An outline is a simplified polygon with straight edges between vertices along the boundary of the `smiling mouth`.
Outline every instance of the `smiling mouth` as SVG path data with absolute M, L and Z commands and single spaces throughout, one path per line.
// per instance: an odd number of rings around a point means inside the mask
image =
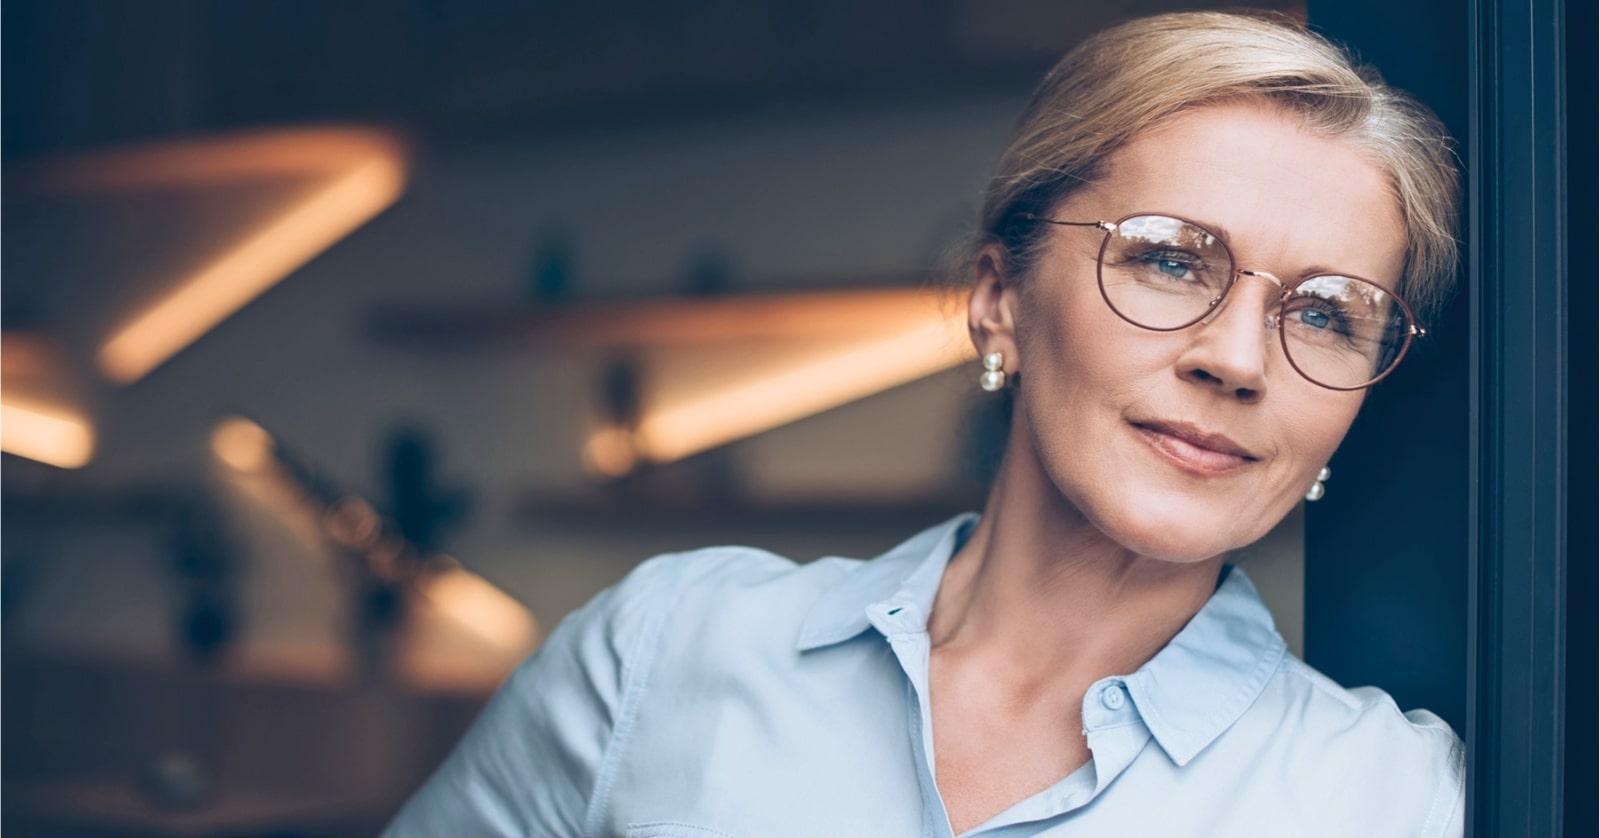
M 1207 433 L 1197 427 L 1176 423 L 1150 422 L 1134 422 L 1130 425 L 1143 440 L 1166 459 L 1184 471 L 1202 476 L 1219 476 L 1243 469 L 1258 459 L 1246 449 L 1223 435 Z

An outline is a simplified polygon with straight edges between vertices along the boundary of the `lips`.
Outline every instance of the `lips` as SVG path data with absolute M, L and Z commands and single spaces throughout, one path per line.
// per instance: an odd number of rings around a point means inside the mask
M 1143 440 L 1170 462 L 1183 470 L 1203 476 L 1222 475 L 1242 469 L 1258 459 L 1249 450 L 1222 434 L 1208 432 L 1188 423 L 1153 421 L 1132 422 L 1132 427 Z

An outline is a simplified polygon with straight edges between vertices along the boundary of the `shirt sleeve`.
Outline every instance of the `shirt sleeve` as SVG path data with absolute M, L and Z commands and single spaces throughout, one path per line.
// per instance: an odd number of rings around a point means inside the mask
M 1449 800 L 1449 812 L 1442 829 L 1430 834 L 1445 838 L 1462 838 L 1465 833 L 1466 790 L 1465 777 L 1465 756 L 1464 745 L 1450 732 L 1451 744 L 1449 762 L 1449 769 L 1441 782 L 1440 797 Z
M 609 776 L 608 758 L 633 711 L 629 685 L 640 681 L 649 661 L 650 625 L 664 613 L 662 591 L 665 562 L 659 558 L 647 562 L 562 622 L 539 650 L 522 663 L 492 699 L 448 759 L 403 808 L 384 834 L 386 838 L 437 836 L 577 836 L 586 834 L 592 799 L 605 791 Z
M 1403 714 L 1403 724 L 1419 737 L 1420 748 L 1416 752 L 1417 763 L 1410 763 L 1415 776 L 1432 778 L 1432 782 L 1423 788 L 1431 789 L 1425 800 L 1419 795 L 1417 812 L 1423 815 L 1422 827 L 1414 833 L 1426 838 L 1461 838 L 1464 832 L 1466 786 L 1465 781 L 1465 746 L 1449 725 L 1435 715 L 1425 710 L 1413 710 Z M 1398 743 L 1410 738 L 1391 733 L 1383 738 L 1390 748 L 1375 754 L 1392 768 L 1408 764 L 1394 749 Z M 1383 781 L 1393 788 L 1402 788 L 1406 774 L 1401 773 Z M 1392 699 L 1385 697 L 1392 708 Z

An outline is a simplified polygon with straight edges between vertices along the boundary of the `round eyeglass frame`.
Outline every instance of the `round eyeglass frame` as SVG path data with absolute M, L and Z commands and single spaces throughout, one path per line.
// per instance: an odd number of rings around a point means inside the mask
M 1183 330 L 1203 321 L 1217 308 L 1232 290 L 1240 275 L 1264 278 L 1278 286 L 1280 290 L 1275 326 L 1285 360 L 1304 379 L 1320 387 L 1336 391 L 1354 391 L 1368 388 L 1392 374 L 1407 354 L 1414 339 L 1426 336 L 1428 331 L 1417 324 L 1417 317 L 1404 299 L 1375 281 L 1357 275 L 1340 273 L 1319 273 L 1306 275 L 1288 283 L 1270 273 L 1239 268 L 1238 263 L 1226 241 L 1204 225 L 1182 216 L 1169 213 L 1140 211 L 1127 214 L 1115 221 L 1068 221 L 1048 218 L 1032 213 L 1019 213 L 1020 218 L 1059 226 L 1092 227 L 1104 232 L 1097 254 L 1097 285 L 1104 303 L 1121 319 L 1139 328 L 1157 332 L 1171 332 Z M 1116 307 L 1106 290 L 1104 279 L 1104 257 L 1112 236 L 1124 222 L 1141 217 L 1167 218 L 1195 227 L 1215 239 L 1229 260 L 1228 280 L 1221 292 L 1209 302 L 1206 311 L 1183 324 L 1171 327 L 1153 327 L 1133 320 Z M 1329 385 L 1310 376 L 1295 361 L 1287 342 L 1287 335 L 1283 325 L 1287 305 L 1293 291 L 1306 282 L 1323 277 L 1334 277 L 1357 280 L 1378 288 L 1399 304 L 1408 324 L 1404 342 L 1395 357 L 1381 373 L 1363 384 L 1345 387 Z

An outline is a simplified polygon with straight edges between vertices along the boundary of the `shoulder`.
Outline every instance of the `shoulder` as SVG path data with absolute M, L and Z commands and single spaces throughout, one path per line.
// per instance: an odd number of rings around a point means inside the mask
M 697 678 L 714 666 L 747 671 L 765 648 L 759 639 L 790 631 L 785 625 L 783 603 L 808 601 L 808 594 L 855 564 L 846 560 L 821 560 L 804 566 L 764 551 L 738 547 L 718 547 L 650 558 L 562 621 L 544 644 L 522 664 L 481 714 L 464 741 L 391 826 L 389 835 L 524 834 L 555 835 L 596 833 L 629 744 L 640 737 L 639 717 L 647 684 L 659 687 Z
M 1291 730 L 1297 758 L 1288 761 L 1319 777 L 1325 783 L 1345 790 L 1377 811 L 1397 815 L 1403 811 L 1418 818 L 1423 836 L 1458 834 L 1464 799 L 1465 764 L 1463 743 L 1447 723 L 1428 710 L 1402 710 L 1391 695 L 1375 687 L 1345 688 L 1293 655 L 1286 655 L 1251 714 L 1274 716 L 1283 729 Z
M 623 585 L 631 584 L 633 576 L 654 577 L 657 603 L 671 611 L 660 627 L 667 632 L 688 632 L 704 640 L 724 637 L 724 631 L 744 635 L 762 625 L 777 633 L 787 633 L 782 642 L 791 645 L 805 614 L 817 600 L 865 562 L 858 559 L 826 557 L 803 563 L 762 549 L 742 546 L 718 546 L 653 558 L 635 571 Z
M 1415 743 L 1426 751 L 1449 757 L 1459 748 L 1459 739 L 1447 723 L 1427 710 L 1402 711 L 1391 695 L 1375 687 L 1345 688 L 1295 656 L 1286 654 L 1269 688 L 1278 691 L 1280 700 L 1304 712 L 1308 733 L 1340 733 L 1344 735 L 1365 732 Z
M 807 587 L 808 582 L 836 578 L 839 572 L 861 564 L 857 559 L 825 558 L 803 564 L 787 557 L 756 547 L 730 545 L 708 547 L 687 551 L 660 555 L 644 561 L 619 584 L 624 590 L 694 596 L 726 596 L 773 587 Z
M 809 606 L 848 572 L 862 564 L 861 560 L 830 557 L 804 563 L 761 549 L 742 546 L 716 546 L 652 557 L 567 619 L 557 633 L 571 628 L 575 633 L 603 635 L 624 666 L 652 657 L 675 636 L 689 635 L 699 644 L 713 644 L 746 636 L 758 626 L 795 631 Z M 784 642 L 793 643 L 792 632 Z
M 758 548 L 742 546 L 713 546 L 689 551 L 659 555 L 644 561 L 614 587 L 599 597 L 602 609 L 624 613 L 663 608 L 686 600 L 706 604 L 736 600 L 781 597 L 789 598 L 808 593 L 820 594 L 851 569 L 860 565 L 862 560 L 829 557 L 802 564 L 792 559 Z

